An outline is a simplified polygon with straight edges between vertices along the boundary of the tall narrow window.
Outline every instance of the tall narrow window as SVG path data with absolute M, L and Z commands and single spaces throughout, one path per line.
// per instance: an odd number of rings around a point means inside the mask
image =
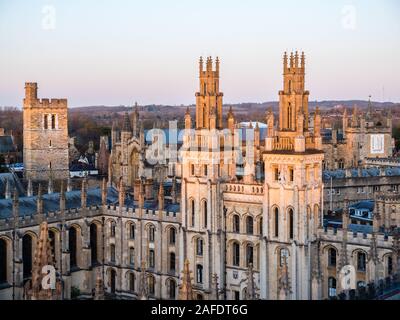
M 330 248 L 328 251 L 328 266 L 332 267 L 336 267 L 336 257 L 337 253 L 335 249 L 334 248 Z
M 116 233 L 116 225 L 114 221 L 111 221 L 110 224 L 110 235 L 111 237 L 115 237 Z
M 97 248 L 97 227 L 95 223 L 92 223 L 90 226 L 90 239 L 91 257 L 91 264 L 92 266 L 98 263 Z
M 328 296 L 331 297 L 336 297 L 336 288 L 337 284 L 336 283 L 336 279 L 333 277 L 329 277 L 328 280 Z
M 153 249 L 150 249 L 149 252 L 149 268 L 155 268 L 155 253 Z
M 155 238 L 155 228 L 154 226 L 150 226 L 148 230 L 148 234 L 149 242 L 154 242 Z
M 197 265 L 196 270 L 196 282 L 200 284 L 203 283 L 203 266 L 201 265 Z
M 292 107 L 290 102 L 288 105 L 288 114 L 287 125 L 288 129 L 292 129 Z
M 279 235 L 279 212 L 278 208 L 274 208 L 274 219 L 275 225 L 274 223 L 275 228 L 274 229 L 275 233 L 275 237 L 278 237 Z
M 148 290 L 150 295 L 154 295 L 155 293 L 155 279 L 151 274 L 148 278 Z
M 43 121 L 44 129 L 47 130 L 48 128 L 48 116 L 46 113 L 44 116 L 44 121 L 43 119 L 44 123 Z
M 115 250 L 115 246 L 116 245 L 112 244 L 110 246 L 110 260 L 111 262 L 115 262 L 116 260 Z
M 172 244 L 172 245 L 176 243 L 176 233 L 175 228 L 170 228 L 169 231 L 169 243 Z
M 176 268 L 176 262 L 175 253 L 170 253 L 170 258 L 169 260 L 170 264 L 169 268 L 171 272 L 172 271 L 174 272 Z
M 391 256 L 388 256 L 387 259 L 387 267 L 388 275 L 392 275 L 393 271 L 393 260 Z
M 51 116 L 51 128 L 54 129 L 56 128 L 56 116 L 57 115 L 53 114 Z
M 233 232 L 238 233 L 240 233 L 240 219 L 239 215 L 235 214 L 233 217 Z
M 70 268 L 76 268 L 77 266 L 77 232 L 76 228 L 72 227 L 69 230 L 69 244 L 70 264 Z
M 262 216 L 259 220 L 259 231 L 260 235 L 263 235 L 263 220 Z
M 253 218 L 249 216 L 246 219 L 246 230 L 247 234 L 252 235 L 254 231 L 254 225 Z
M 203 254 L 203 240 L 201 238 L 197 238 L 196 245 L 196 252 L 198 256 L 202 256 Z
M 291 210 L 290 208 L 288 212 L 289 220 L 289 238 L 292 239 L 293 239 L 294 235 L 294 216 L 292 208 Z
M 175 299 L 176 297 L 176 284 L 174 280 L 170 278 L 168 287 L 169 289 L 169 298 L 171 299 Z
M 246 247 L 246 266 L 248 267 L 250 263 L 253 264 L 254 264 L 253 259 L 254 254 L 254 250 L 252 245 L 248 244 Z
M 366 254 L 362 252 L 358 252 L 357 255 L 357 270 L 363 272 L 367 271 L 366 270 Z
M 207 203 L 208 202 L 204 200 L 203 203 L 203 224 L 204 228 L 207 228 L 208 223 L 207 219 L 208 220 Z
M 274 179 L 275 181 L 279 181 L 279 177 L 280 173 L 279 174 L 279 169 L 278 167 L 274 167 Z
M 8 282 L 7 281 L 7 271 L 8 259 L 7 244 L 5 240 L 1 239 L 0 240 L 0 284 Z
M 133 224 L 130 224 L 129 233 L 130 231 L 130 238 L 131 240 L 135 239 L 135 224 L 131 223 Z
M 240 247 L 239 243 L 235 242 L 234 242 L 232 246 L 232 262 L 234 266 L 239 266 L 240 264 Z
M 132 246 L 129 250 L 129 261 L 130 265 L 134 266 L 135 262 L 134 264 L 135 260 L 135 251 L 133 247 Z
M 136 291 L 135 290 L 135 275 L 134 273 L 130 273 L 129 276 L 129 290 L 132 292 Z
M 290 182 L 293 182 L 294 180 L 294 172 L 293 168 L 289 168 L 289 178 Z
M 191 219 L 191 226 L 194 227 L 195 225 L 195 202 L 192 198 L 190 201 L 190 205 Z

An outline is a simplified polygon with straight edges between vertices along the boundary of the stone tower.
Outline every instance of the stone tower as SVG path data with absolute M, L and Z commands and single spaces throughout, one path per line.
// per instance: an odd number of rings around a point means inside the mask
M 320 132 L 320 123 L 321 119 L 318 109 L 314 116 L 314 132 L 310 132 L 308 128 L 308 91 L 304 91 L 305 57 L 302 53 L 300 63 L 298 53 L 292 54 L 288 65 L 286 52 L 284 58 L 284 89 L 280 91 L 279 124 L 277 132 L 270 130 L 266 138 L 263 157 L 265 169 L 265 191 L 263 204 L 264 220 L 263 235 L 268 240 L 262 243 L 261 254 L 261 261 L 268 260 L 268 268 L 261 268 L 261 296 L 265 299 L 311 299 L 311 248 L 315 243 L 317 227 L 321 224 L 321 211 L 323 194 L 322 171 L 322 161 L 324 157 Z
M 219 91 L 219 66 L 220 62 L 217 56 L 215 63 L 215 70 L 213 70 L 213 61 L 211 57 L 208 57 L 206 61 L 206 69 L 204 70 L 203 60 L 201 56 L 199 63 L 199 73 L 200 85 L 199 92 L 196 93 L 196 129 L 202 129 L 200 128 L 210 129 L 210 116 L 215 115 L 216 126 L 218 129 L 222 128 L 222 101 L 223 93 Z
M 25 179 L 40 180 L 48 180 L 50 176 L 55 179 L 67 179 L 69 175 L 68 132 L 67 105 L 67 99 L 38 99 L 37 94 L 37 83 L 25 83 L 25 97 L 23 101 L 23 151 L 25 174 Z

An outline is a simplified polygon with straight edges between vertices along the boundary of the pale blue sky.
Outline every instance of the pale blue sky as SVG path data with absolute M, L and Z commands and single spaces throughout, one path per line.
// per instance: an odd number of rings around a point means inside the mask
M 0 0 L 0 105 L 22 105 L 24 81 L 39 82 L 40 97 L 67 97 L 71 106 L 132 104 L 135 100 L 142 104 L 186 104 L 195 102 L 194 94 L 197 87 L 198 56 L 218 55 L 221 60 L 221 85 L 225 103 L 277 100 L 282 81 L 282 55 L 285 50 L 304 50 L 307 57 L 307 86 L 311 100 L 340 99 L 367 99 L 369 94 L 376 100 L 400 101 L 400 2 L 396 0 L 290 0 L 284 1 L 248 0 L 204 0 L 200 1 L 182 0 L 148 0 L 144 1 L 104 0 L 45 0 Z M 47 15 L 41 11 L 49 4 L 55 8 L 55 29 L 45 30 L 42 25 Z

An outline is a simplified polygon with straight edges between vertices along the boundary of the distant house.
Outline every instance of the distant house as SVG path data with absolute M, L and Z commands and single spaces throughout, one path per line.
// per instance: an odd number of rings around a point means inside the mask
M 12 135 L 6 135 L 5 132 L 4 128 L 0 128 L 0 158 L 3 158 L 4 164 L 8 164 L 13 163 L 17 160 L 18 155 L 18 151 L 16 146 L 14 142 L 14 139 Z

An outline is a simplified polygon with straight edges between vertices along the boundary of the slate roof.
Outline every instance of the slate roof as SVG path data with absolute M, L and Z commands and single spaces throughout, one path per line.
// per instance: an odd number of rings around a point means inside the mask
M 30 197 L 19 197 L 19 212 L 20 216 L 27 216 L 36 214 L 37 206 L 37 195 Z M 53 193 L 51 194 L 46 194 L 42 195 L 43 203 L 43 209 L 44 213 L 59 211 L 60 197 L 60 193 Z M 66 202 L 66 209 L 81 208 L 81 190 L 74 190 L 69 192 L 65 192 Z M 94 189 L 88 189 L 87 194 L 87 206 L 101 205 L 101 188 L 96 188 Z M 0 199 L 0 219 L 9 218 L 12 216 L 12 199 Z M 118 192 L 114 187 L 109 187 L 107 193 L 107 204 L 114 204 L 118 202 Z
M 4 198 L 5 191 L 6 187 L 6 181 L 8 180 L 10 184 L 10 188 L 11 194 L 13 191 L 16 184 L 19 195 L 24 193 L 23 188 L 17 181 L 12 173 L 0 173 L 0 198 Z
M 336 170 L 324 170 L 323 173 L 323 179 L 326 180 L 330 180 L 331 176 L 334 179 L 342 179 L 346 177 L 346 173 L 345 170 L 342 170 L 338 169 Z M 376 168 L 366 168 L 368 169 L 363 169 L 362 168 L 360 177 L 376 177 L 380 175 L 380 169 Z M 385 173 L 386 176 L 400 176 L 400 167 L 388 167 L 390 168 L 385 168 L 383 169 Z M 350 169 L 350 173 L 351 177 L 359 177 L 359 171 L 356 169 Z

